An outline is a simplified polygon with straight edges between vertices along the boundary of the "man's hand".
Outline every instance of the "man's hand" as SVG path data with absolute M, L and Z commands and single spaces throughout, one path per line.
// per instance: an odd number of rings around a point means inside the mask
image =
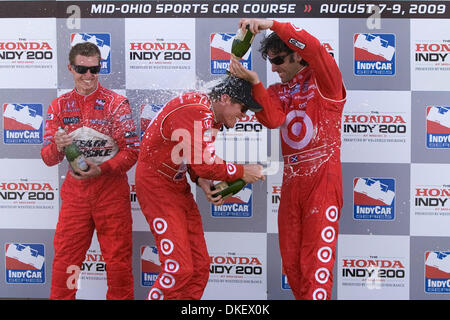
M 58 151 L 61 152 L 63 151 L 64 147 L 69 145 L 72 144 L 73 140 L 67 133 L 68 128 L 67 125 L 64 129 L 64 132 L 57 131 L 54 136 L 55 141 L 57 148 Z
M 254 85 L 259 83 L 260 81 L 257 73 L 254 71 L 249 70 L 244 67 L 237 59 L 232 56 L 231 55 L 229 70 L 231 74 L 239 78 L 241 78 L 249 82 Z
M 253 183 L 257 181 L 257 180 L 261 180 L 264 181 L 265 177 L 263 173 L 263 168 L 261 165 L 255 164 L 248 164 L 244 165 L 244 174 L 242 178 L 245 182 L 249 183 Z
M 256 19 L 242 18 L 239 23 L 239 28 L 243 30 L 242 31 L 246 32 L 246 26 L 249 25 L 249 29 L 252 33 L 256 34 L 263 30 L 269 29 L 273 26 L 273 22 L 272 20 L 260 19 Z
M 87 159 L 86 158 L 86 162 L 89 166 L 89 167 L 88 171 L 84 171 L 76 170 L 70 171 L 70 173 L 74 178 L 78 180 L 82 180 L 95 177 L 100 176 L 102 171 L 101 170 L 99 166 Z
M 216 206 L 223 205 L 224 201 L 220 195 L 216 197 L 213 197 L 213 195 L 214 191 L 210 190 L 213 185 L 213 181 L 202 178 L 198 178 L 198 184 L 204 192 L 207 199 L 211 203 Z

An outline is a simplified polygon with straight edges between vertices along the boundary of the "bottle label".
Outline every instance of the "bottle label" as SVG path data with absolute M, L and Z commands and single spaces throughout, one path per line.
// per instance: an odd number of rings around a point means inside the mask
M 84 156 L 80 155 L 79 156 L 74 159 L 74 160 L 70 162 L 72 169 L 79 171 L 87 171 L 89 167 L 85 160 Z

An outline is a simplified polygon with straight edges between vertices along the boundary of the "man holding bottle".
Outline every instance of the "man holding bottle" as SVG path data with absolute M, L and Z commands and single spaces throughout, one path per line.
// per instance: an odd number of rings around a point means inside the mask
M 64 148 L 75 142 L 84 154 L 89 168 L 84 171 L 74 168 L 68 172 L 61 188 L 62 203 L 54 238 L 54 256 L 50 299 L 75 299 L 77 284 L 71 281 L 84 260 L 86 252 L 89 249 L 94 229 L 96 229 L 101 251 L 107 265 L 107 299 L 134 299 L 134 291 L 131 257 L 132 253 L 132 225 L 130 195 L 130 190 L 126 173 L 137 161 L 138 153 L 138 139 L 129 104 L 126 98 L 108 89 L 102 87 L 98 81 L 101 55 L 97 45 L 86 42 L 75 45 L 70 51 L 68 70 L 72 73 L 75 85 L 73 90 L 53 100 L 48 110 L 44 138 L 44 145 L 41 151 L 41 157 L 48 166 L 58 165 L 65 157 Z
M 261 106 L 254 101 L 251 95 L 251 85 L 244 80 L 229 76 L 207 94 L 199 92 L 188 92 L 171 100 L 162 108 L 146 130 L 141 143 L 139 158 L 137 163 L 135 183 L 138 200 L 156 241 L 162 270 L 148 294 L 148 300 L 162 299 L 167 300 L 200 299 L 209 278 L 209 258 L 203 232 L 201 217 L 186 178 L 187 171 L 192 181 L 196 182 L 204 191 L 209 201 L 219 206 L 223 201 L 220 196 L 214 197 L 211 188 L 211 180 L 234 181 L 242 178 L 247 184 L 265 178 L 262 172 L 262 166 L 254 164 L 240 165 L 222 160 L 215 153 L 214 144 L 215 136 L 222 125 L 228 128 L 233 127 L 239 119 L 243 117 L 248 109 L 257 112 L 261 110 Z
M 260 52 L 271 63 L 272 71 L 278 73 L 281 82 L 266 88 L 262 85 L 256 72 L 245 69 L 237 60 L 233 59 L 230 64 L 230 73 L 236 76 L 245 79 L 253 84 L 252 91 L 253 97 L 263 106 L 264 110 L 256 114 L 257 119 L 268 128 L 280 128 L 284 167 L 283 179 L 278 217 L 279 242 L 283 266 L 290 286 L 296 299 L 331 299 L 333 270 L 338 232 L 338 221 L 342 206 L 342 177 L 340 157 L 341 137 L 340 133 L 342 112 L 346 98 L 346 92 L 340 71 L 334 59 L 320 43 L 317 39 L 304 30 L 289 23 L 260 19 L 242 19 L 238 25 L 243 31 L 247 26 L 253 34 L 270 28 L 273 32 L 262 41 Z

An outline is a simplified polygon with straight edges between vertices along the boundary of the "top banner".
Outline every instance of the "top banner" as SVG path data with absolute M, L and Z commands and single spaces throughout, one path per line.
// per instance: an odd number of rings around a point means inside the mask
M 275 1 L 257 0 L 249 2 L 245 1 L 213 1 L 191 0 L 185 1 L 179 0 L 177 1 L 0 1 L 0 18 L 52 17 L 61 18 L 163 18 L 238 18 L 242 17 L 287 18 L 367 18 L 371 17 L 386 18 L 437 18 L 442 19 L 450 17 L 448 8 L 450 1 L 372 1 L 368 2 L 360 1 L 317 1 L 313 0 L 307 1 Z

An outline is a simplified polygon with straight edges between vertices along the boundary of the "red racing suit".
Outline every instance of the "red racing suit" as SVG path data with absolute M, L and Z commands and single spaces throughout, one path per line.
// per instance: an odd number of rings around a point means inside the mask
M 215 134 L 222 124 L 215 122 L 210 100 L 204 93 L 188 92 L 169 101 L 156 115 L 145 132 L 141 142 L 139 158 L 137 164 L 135 181 L 137 197 L 143 212 L 149 224 L 157 246 L 162 270 L 148 294 L 148 300 L 165 299 L 169 300 L 200 299 L 209 278 L 209 257 L 205 241 L 200 213 L 187 181 L 186 171 L 194 182 L 199 177 L 214 180 L 233 181 L 243 176 L 243 166 L 229 163 L 216 156 L 214 146 Z
M 280 128 L 280 132 L 284 165 L 283 179 L 278 217 L 279 242 L 284 272 L 296 299 L 331 299 L 332 277 L 338 231 L 338 221 L 342 205 L 342 173 L 340 160 L 341 130 L 341 118 L 346 96 L 341 74 L 334 59 L 315 37 L 289 23 L 274 22 L 271 29 L 293 50 L 299 53 L 310 65 L 297 73 L 288 83 L 273 84 L 266 90 L 261 83 L 253 86 L 252 93 L 256 100 L 264 107 L 264 111 L 256 113 L 257 119 L 264 125 L 270 128 Z
M 62 203 L 54 238 L 54 257 L 50 299 L 74 299 L 76 294 L 76 285 L 70 284 L 73 274 L 73 266 L 81 266 L 91 242 L 94 229 L 96 229 L 101 251 L 107 266 L 107 299 L 134 299 L 134 291 L 132 268 L 132 224 L 130 198 L 130 190 L 126 173 L 137 162 L 138 152 L 138 139 L 129 104 L 126 98 L 98 84 L 97 90 L 88 96 L 83 96 L 73 90 L 53 100 L 48 110 L 44 138 L 44 145 L 41 151 L 42 160 L 49 166 L 56 165 L 64 159 L 64 153 L 57 150 L 54 135 L 58 128 L 68 126 L 68 131 L 87 158 L 98 165 L 102 171 L 100 176 L 77 181 L 68 171 L 61 189 Z

